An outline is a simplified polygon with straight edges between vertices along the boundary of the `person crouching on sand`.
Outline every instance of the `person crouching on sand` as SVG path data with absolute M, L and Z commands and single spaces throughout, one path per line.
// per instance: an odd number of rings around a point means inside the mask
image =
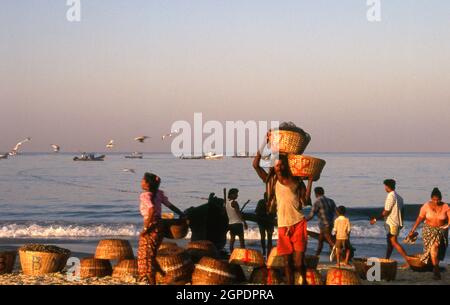
M 138 269 L 139 281 L 142 281 L 152 285 L 156 284 L 155 276 L 158 269 L 156 260 L 157 252 L 163 238 L 163 233 L 161 217 L 161 204 L 163 204 L 174 212 L 181 216 L 185 216 L 182 212 L 172 204 L 169 201 L 162 190 L 158 190 L 162 179 L 156 175 L 151 173 L 145 173 L 141 183 L 143 191 L 140 196 L 140 212 L 144 220 L 143 230 L 140 234 L 138 250 Z
M 381 215 L 377 217 L 372 218 L 370 222 L 372 225 L 376 223 L 377 220 L 381 219 L 385 219 L 385 227 L 387 234 L 387 247 L 385 259 L 389 259 L 391 256 L 394 248 L 400 253 L 407 263 L 404 267 L 408 266 L 408 257 L 405 251 L 398 241 L 397 239 L 401 230 L 403 226 L 403 220 L 404 210 L 403 199 L 396 191 L 396 181 L 392 179 L 384 180 L 385 191 L 388 193 L 385 203 L 384 209 Z
M 336 236 L 336 241 L 335 245 L 336 249 L 336 254 L 337 266 L 340 267 L 341 255 L 344 250 L 345 253 L 344 265 L 348 266 L 351 252 L 351 247 L 349 237 L 350 239 L 351 225 L 349 219 L 345 216 L 346 212 L 346 208 L 343 206 L 339 206 L 336 210 L 338 217 L 335 219 L 334 224 L 333 232 Z
M 237 201 L 239 189 L 233 188 L 228 191 L 228 199 L 226 203 L 226 210 L 228 217 L 229 221 L 230 243 L 230 253 L 232 253 L 234 249 L 235 237 L 238 236 L 240 243 L 240 248 L 245 248 L 244 229 L 249 229 L 244 219 Z
M 434 279 L 440 280 L 441 276 L 439 266 L 439 261 L 444 259 L 448 245 L 448 232 L 450 217 L 450 206 L 442 201 L 442 195 L 439 189 L 434 188 L 431 195 L 431 200 L 426 203 L 421 207 L 419 215 L 413 227 L 408 235 L 411 239 L 420 223 L 424 222 L 422 233 L 424 248 L 424 253 L 421 257 L 421 261 L 426 264 L 427 264 L 431 261 L 434 270 Z
M 311 205 L 311 200 L 310 196 L 313 180 L 309 179 L 307 188 L 300 178 L 292 176 L 287 160 L 287 156 L 281 154 L 274 167 L 268 173 L 260 166 L 261 154 L 259 150 L 253 162 L 253 166 L 258 175 L 266 184 L 266 188 L 268 196 L 268 212 L 277 211 L 278 229 L 277 253 L 281 256 L 287 256 L 287 263 L 285 269 L 286 278 L 289 285 L 294 284 L 295 271 L 300 273 L 303 278 L 306 278 L 305 254 L 307 243 L 307 222 L 302 210 L 304 206 Z

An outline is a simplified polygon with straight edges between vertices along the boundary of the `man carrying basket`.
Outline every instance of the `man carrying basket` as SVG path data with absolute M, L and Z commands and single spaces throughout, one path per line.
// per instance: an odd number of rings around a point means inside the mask
M 304 280 L 306 276 L 305 254 L 307 243 L 307 223 L 304 214 L 302 210 L 304 206 L 311 205 L 311 198 L 310 198 L 313 179 L 309 179 L 307 188 L 301 178 L 293 176 L 290 170 L 287 157 L 286 155 L 280 154 L 278 159 L 273 167 L 267 172 L 260 166 L 261 154 L 259 150 L 253 162 L 253 166 L 258 175 L 265 183 L 268 196 L 267 206 L 268 212 L 277 211 L 278 227 L 278 236 L 277 251 L 279 256 L 283 255 L 287 256 L 287 263 L 285 268 L 285 272 L 288 284 L 294 284 L 295 272 L 299 272 Z

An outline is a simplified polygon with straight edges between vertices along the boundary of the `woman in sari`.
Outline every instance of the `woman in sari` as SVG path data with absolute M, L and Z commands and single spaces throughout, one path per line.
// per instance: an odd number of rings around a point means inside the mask
M 434 188 L 431 195 L 431 200 L 424 204 L 421 209 L 418 217 L 413 227 L 408 236 L 412 238 L 418 226 L 423 222 L 424 222 L 422 233 L 424 248 L 424 253 L 421 258 L 422 263 L 428 264 L 431 260 L 433 266 L 434 278 L 439 281 L 441 277 L 439 266 L 439 262 L 445 258 L 445 255 L 448 244 L 448 231 L 450 215 L 450 209 L 448 204 L 442 201 L 442 195 L 439 189 Z
M 181 211 L 172 204 L 169 201 L 162 190 L 159 190 L 161 179 L 157 175 L 146 172 L 141 182 L 141 184 L 143 191 L 140 196 L 140 211 L 144 221 L 143 230 L 140 235 L 138 250 L 138 270 L 139 280 L 151 285 L 156 284 L 155 276 L 158 269 L 158 266 L 156 261 L 157 251 L 163 239 L 163 231 L 161 217 L 161 209 L 163 204 L 174 212 L 181 216 L 185 215 Z

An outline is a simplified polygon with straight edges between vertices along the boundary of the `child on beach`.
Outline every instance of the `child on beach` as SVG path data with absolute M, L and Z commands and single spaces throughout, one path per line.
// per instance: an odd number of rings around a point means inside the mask
M 232 253 L 234 249 L 235 237 L 238 236 L 240 243 L 240 248 L 245 248 L 244 229 L 248 229 L 247 223 L 246 223 L 240 210 L 239 205 L 237 201 L 239 190 L 235 188 L 231 188 L 228 193 L 228 199 L 226 203 L 226 210 L 228 217 L 229 221 L 230 243 L 230 253 Z
M 336 245 L 335 243 L 336 251 L 336 255 L 337 265 L 340 266 L 341 257 L 342 251 L 345 251 L 345 256 L 344 265 L 348 265 L 349 260 L 351 251 L 351 247 L 349 239 L 350 236 L 351 226 L 349 219 L 345 216 L 346 212 L 346 208 L 344 206 L 340 206 L 335 210 L 338 216 L 334 222 L 333 232 L 336 236 Z
M 163 238 L 163 231 L 161 217 L 161 204 L 163 204 L 174 212 L 181 216 L 185 216 L 182 212 L 172 204 L 169 201 L 162 190 L 159 190 L 161 179 L 157 175 L 150 173 L 145 173 L 141 183 L 143 191 L 140 196 L 140 211 L 144 221 L 143 230 L 140 235 L 138 250 L 138 270 L 139 280 L 152 285 L 157 284 L 155 279 L 157 268 L 156 255 Z

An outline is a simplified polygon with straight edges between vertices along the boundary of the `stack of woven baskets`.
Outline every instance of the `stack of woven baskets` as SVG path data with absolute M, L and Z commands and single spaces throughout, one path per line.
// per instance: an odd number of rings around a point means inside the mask
M 130 277 L 137 278 L 137 263 L 135 259 L 131 245 L 128 240 L 114 239 L 108 239 L 104 240 L 100 240 L 97 246 L 94 257 L 83 258 L 80 263 L 80 277 L 83 278 L 112 276 L 116 278 L 126 279 Z M 113 269 L 112 262 L 117 262 Z
M 272 153 L 277 153 L 283 155 L 287 155 L 290 170 L 293 176 L 299 177 L 307 179 L 311 178 L 315 181 L 319 180 L 322 171 L 326 163 L 324 160 L 309 156 L 303 155 L 303 154 L 311 139 L 310 135 L 291 123 L 282 123 L 279 129 L 271 130 L 268 139 L 268 143 Z
M 282 269 L 286 266 L 286 256 L 279 256 L 277 252 L 277 248 L 275 246 L 271 251 L 267 260 L 267 265 L 269 268 Z M 306 267 L 312 269 L 317 269 L 319 258 L 318 256 L 308 255 L 306 255 L 305 260 Z
M 253 268 L 249 280 L 249 282 L 253 284 L 257 284 L 274 285 L 282 283 L 282 277 L 280 272 L 276 269 L 268 268 L 265 263 L 263 256 L 261 252 L 253 249 L 247 249 L 237 248 L 232 251 L 229 261 L 232 265 L 237 266 L 244 266 L 248 268 Z
M 305 262 L 307 270 L 306 278 L 308 285 L 323 285 L 322 275 L 316 270 L 318 265 L 319 260 L 318 256 L 307 255 L 305 258 Z M 286 256 L 279 256 L 277 252 L 277 247 L 271 249 L 271 251 L 267 260 L 267 267 L 273 270 L 278 270 L 282 271 L 285 267 L 287 262 L 286 261 Z M 295 273 L 295 284 L 303 284 L 303 279 L 299 273 Z
M 157 262 L 159 266 L 160 270 L 156 275 L 156 279 L 157 283 L 161 284 L 172 285 L 177 284 L 181 285 L 190 282 L 192 273 L 194 268 L 194 265 L 189 255 L 186 250 L 181 248 L 171 246 L 173 247 L 167 247 L 157 252 Z

